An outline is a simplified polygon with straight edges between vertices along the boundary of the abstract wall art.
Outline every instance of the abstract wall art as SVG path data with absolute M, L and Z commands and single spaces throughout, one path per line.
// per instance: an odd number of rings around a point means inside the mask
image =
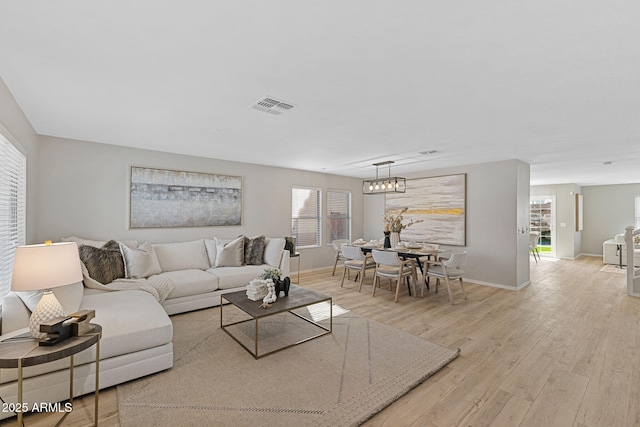
M 413 179 L 406 179 L 406 193 L 390 193 L 385 195 L 385 211 L 397 214 L 404 208 L 409 208 L 403 215 L 404 219 L 403 223 L 419 220 L 423 221 L 412 225 L 401 231 L 401 240 L 406 241 L 426 242 L 447 245 L 466 246 L 466 174 L 456 174 L 443 176 Z
M 130 176 L 130 228 L 229 226 L 239 226 L 242 222 L 242 177 L 194 172 L 189 172 L 132 166 Z

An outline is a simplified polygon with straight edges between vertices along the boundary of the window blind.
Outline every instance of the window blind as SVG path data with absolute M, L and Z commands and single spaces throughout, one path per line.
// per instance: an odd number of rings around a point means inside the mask
M 12 273 L 16 247 L 25 244 L 26 192 L 26 157 L 20 152 L 4 137 L 0 133 L 0 302 L 10 290 Z
M 351 193 L 347 191 L 335 190 L 328 190 L 327 195 L 327 244 L 331 244 L 334 240 L 341 239 L 351 240 Z
M 294 188 L 292 190 L 292 235 L 296 237 L 296 247 L 320 246 L 321 242 L 321 192 L 319 189 L 307 188 Z

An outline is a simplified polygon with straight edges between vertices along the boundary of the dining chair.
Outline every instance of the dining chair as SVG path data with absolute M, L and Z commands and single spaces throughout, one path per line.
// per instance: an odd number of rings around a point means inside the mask
M 423 276 L 425 286 L 429 289 L 429 283 L 428 276 L 424 273 L 426 266 L 426 262 L 432 259 L 436 261 L 440 259 L 437 253 L 418 258 L 418 265 L 420 269 Z M 441 246 L 438 244 L 423 243 L 422 245 L 424 250 L 438 250 Z
M 440 279 L 444 279 L 446 284 L 451 304 L 455 305 L 452 291 L 450 285 L 450 280 L 459 280 L 463 295 L 465 300 L 467 298 L 462 279 L 464 272 L 462 268 L 466 265 L 468 256 L 466 251 L 459 253 L 452 253 L 448 260 L 440 261 L 426 261 L 426 275 L 431 276 L 436 278 L 436 292 L 437 294 Z
M 334 277 L 337 266 L 337 265 L 340 260 L 344 261 L 345 259 L 342 254 L 341 249 L 342 245 L 348 244 L 351 242 L 347 239 L 336 239 L 338 240 L 333 240 L 332 243 L 333 247 L 336 252 L 335 260 L 333 269 L 332 274 Z
M 530 231 L 529 242 L 529 248 L 530 252 L 533 254 L 535 262 L 537 263 L 540 258 L 539 249 L 538 251 L 538 246 L 540 235 L 541 234 L 537 231 L 532 231 L 531 233 Z M 537 254 L 537 259 L 536 257 Z
M 363 283 L 367 268 L 368 269 L 375 268 L 375 264 L 371 256 L 369 253 L 365 255 L 359 247 L 346 245 L 342 245 L 341 249 L 342 255 L 345 258 L 344 263 L 344 269 L 341 283 L 341 287 L 343 287 L 345 277 L 348 273 L 349 270 L 357 270 L 360 277 L 358 290 L 360 293 Z
M 373 290 L 372 295 L 375 296 L 376 287 L 379 282 L 379 278 L 383 277 L 391 279 L 396 279 L 396 286 L 395 301 L 397 304 L 401 282 L 404 277 L 413 279 L 414 295 L 416 291 L 417 276 L 416 269 L 416 264 L 413 259 L 401 259 L 396 251 L 372 250 L 372 255 L 376 265 L 374 277 Z

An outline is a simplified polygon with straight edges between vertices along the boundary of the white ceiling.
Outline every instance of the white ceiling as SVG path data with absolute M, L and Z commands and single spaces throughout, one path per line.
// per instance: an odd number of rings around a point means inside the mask
M 279 0 L 212 1 L 208 0 L 81 1 L 77 0 L 0 0 L 0 74 L 38 134 L 359 177 L 374 175 L 373 162 L 395 159 L 392 175 L 498 160 L 519 159 L 530 164 L 532 184 L 574 183 L 584 185 L 640 182 L 640 3 L 636 0 L 487 0 L 483 1 Z M 248 107 L 265 95 L 295 104 L 295 108 L 278 117 Z M 420 151 L 439 150 L 435 155 L 420 155 Z

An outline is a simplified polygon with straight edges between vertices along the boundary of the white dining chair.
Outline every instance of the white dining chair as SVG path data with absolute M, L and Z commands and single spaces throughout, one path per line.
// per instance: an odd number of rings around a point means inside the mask
M 540 237 L 540 233 L 537 231 L 532 231 L 531 233 L 530 231 L 529 242 L 529 249 L 532 254 L 533 254 L 535 262 L 537 263 L 540 258 L 540 254 L 539 252 L 538 245 Z M 536 257 L 537 254 L 537 259 Z
M 372 295 L 375 296 L 376 287 L 379 282 L 379 278 L 383 277 L 391 279 L 396 279 L 396 285 L 395 302 L 398 303 L 399 292 L 400 286 L 403 278 L 407 277 L 413 279 L 414 294 L 415 296 L 417 280 L 416 265 L 413 259 L 406 259 L 404 260 L 399 257 L 397 252 L 392 251 L 372 250 L 372 255 L 376 265 Z
M 332 245 L 336 253 L 334 265 L 332 273 L 332 277 L 333 275 L 334 277 L 337 266 L 337 265 L 340 260 L 344 261 L 345 259 L 342 254 L 341 249 L 342 245 L 348 244 L 351 242 L 347 239 L 338 239 L 332 241 Z
M 467 252 L 451 254 L 450 258 L 444 261 L 426 261 L 426 275 L 431 276 L 436 278 L 436 292 L 437 294 L 440 279 L 444 279 L 446 284 L 449 296 L 450 302 L 453 306 L 455 304 L 450 284 L 450 280 L 459 280 L 463 295 L 465 300 L 467 298 L 462 279 L 464 272 L 462 268 L 467 264 Z
M 344 269 L 341 283 L 341 287 L 343 287 L 345 277 L 348 273 L 349 270 L 356 270 L 359 275 L 359 286 L 358 291 L 360 292 L 362 287 L 367 268 L 368 270 L 376 267 L 370 253 L 364 254 L 363 253 L 360 247 L 346 245 L 342 245 L 341 249 L 343 258 L 345 258 L 344 263 Z

